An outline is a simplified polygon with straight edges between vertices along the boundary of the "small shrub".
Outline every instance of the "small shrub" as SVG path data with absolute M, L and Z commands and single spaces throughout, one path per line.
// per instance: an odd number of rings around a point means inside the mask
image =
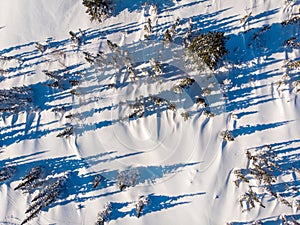
M 208 110 L 204 110 L 203 113 L 203 115 L 207 117 L 207 118 L 211 118 L 215 116 L 215 114 Z
M 36 41 L 35 46 L 41 53 L 42 53 L 46 51 L 47 47 L 47 46 L 41 44 L 37 42 Z
M 296 60 L 298 61 L 295 61 L 288 63 L 288 68 L 293 69 L 299 69 L 300 67 L 300 60 Z
M 172 40 L 172 39 L 169 29 L 167 29 L 165 33 L 164 41 L 167 42 L 171 42 Z
M 174 104 L 169 104 L 168 108 L 169 110 L 176 111 L 176 105 Z
M 240 20 L 241 25 L 242 24 L 246 23 L 251 16 L 252 16 L 252 12 L 250 12 L 250 13 L 246 15 L 242 18 Z
M 231 132 L 227 130 L 221 132 L 221 137 L 222 137 L 224 141 L 234 141 L 234 138 Z
M 196 97 L 196 104 L 200 106 L 202 108 L 204 108 L 208 106 L 204 98 L 202 98 L 198 97 L 197 99 Z
M 186 120 L 190 119 L 190 114 L 188 112 L 185 112 L 181 113 L 182 118 L 183 116 L 184 121 L 188 121 Z

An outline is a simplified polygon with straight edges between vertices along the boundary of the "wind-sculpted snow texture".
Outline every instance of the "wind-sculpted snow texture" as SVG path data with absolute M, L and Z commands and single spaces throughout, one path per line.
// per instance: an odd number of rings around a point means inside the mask
M 106 8 L 96 8 L 89 1 L 73 0 L 29 0 L 0 0 L 0 224 L 64 225 L 71 224 L 187 224 L 198 225 L 299 224 L 300 196 L 300 132 L 299 128 L 300 58 L 300 0 L 295 0 L 168 0 L 144 1 L 124 0 L 96 1 L 99 7 L 104 4 Z

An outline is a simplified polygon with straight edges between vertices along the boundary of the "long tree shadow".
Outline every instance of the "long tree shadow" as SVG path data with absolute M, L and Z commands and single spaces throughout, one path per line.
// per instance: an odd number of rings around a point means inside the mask
M 118 15 L 118 14 L 126 9 L 132 12 L 136 10 L 140 10 L 144 7 L 148 5 L 156 5 L 160 8 L 158 9 L 161 10 L 165 8 L 169 8 L 173 6 L 174 6 L 174 2 L 170 0 L 159 1 L 155 1 L 151 0 L 146 3 L 142 0 L 135 0 L 137 1 L 131 0 L 127 0 L 129 1 L 123 0 L 117 0 L 114 5 L 114 14 Z
M 231 222 L 232 225 L 250 225 L 256 223 L 254 222 L 259 222 L 260 224 L 267 225 L 281 225 L 285 223 L 288 224 L 298 224 L 300 220 L 300 216 L 297 214 L 290 214 L 288 215 L 281 215 L 270 217 L 263 218 L 255 221 L 239 222 Z M 284 221 L 285 220 L 287 221 Z
M 4 182 L 10 185 L 13 183 L 13 189 L 18 185 L 15 183 L 24 177 L 29 173 L 32 168 L 38 167 L 42 168 L 43 173 L 42 181 L 47 184 L 48 177 L 59 176 L 63 175 L 67 177 L 67 181 L 62 190 L 59 199 L 48 207 L 54 207 L 58 205 L 65 205 L 75 201 L 78 202 L 84 202 L 88 200 L 115 194 L 120 192 L 117 186 L 118 176 L 119 170 L 104 170 L 79 174 L 79 170 L 83 168 L 89 169 L 91 167 L 96 163 L 102 163 L 134 156 L 141 153 L 121 155 L 113 155 L 117 152 L 112 151 L 85 158 L 79 159 L 75 156 L 60 157 L 48 159 L 36 160 L 36 157 L 38 157 L 46 152 L 39 152 L 14 158 L 4 159 L 0 161 L 0 168 L 11 167 L 17 168 L 11 178 Z M 179 172 L 186 167 L 195 165 L 198 163 L 191 163 L 187 164 L 177 164 L 165 166 L 150 166 L 131 168 L 137 171 L 139 175 L 135 185 L 142 185 L 149 181 L 154 183 L 158 180 Z M 101 181 L 98 187 L 93 187 L 93 183 L 96 176 L 101 176 Z M 26 190 L 31 193 L 41 188 L 38 186 L 34 188 Z M 111 192 L 104 191 L 113 186 L 115 186 L 116 190 Z M 103 189 L 104 193 L 100 194 L 94 191 L 98 191 Z
M 62 128 L 49 128 L 49 124 L 50 125 L 57 123 L 59 121 L 51 121 L 51 122 L 43 124 L 37 123 L 36 126 L 31 127 L 33 126 L 28 127 L 28 124 L 25 123 L 17 124 L 11 127 L 0 128 L 0 137 L 1 141 L 0 143 L 0 147 L 6 146 L 6 147 L 12 144 L 17 143 L 24 140 L 29 140 L 36 139 L 44 137 L 49 134 L 54 132 L 58 132 L 64 129 Z
M 234 137 L 236 137 L 240 136 L 253 134 L 253 133 L 266 130 L 273 129 L 287 124 L 293 121 L 282 121 L 284 122 L 280 122 L 265 124 L 259 124 L 251 126 L 251 125 L 246 126 L 242 126 L 237 129 L 233 130 L 232 132 Z
M 140 216 L 143 216 L 156 212 L 164 211 L 177 206 L 189 204 L 191 202 L 183 199 L 188 198 L 193 198 L 197 196 L 203 195 L 206 193 L 204 192 L 199 192 L 199 193 L 174 196 L 159 195 L 153 194 L 153 193 L 147 196 L 148 200 L 148 204 L 144 206 L 143 210 L 141 212 Z M 133 217 L 137 217 L 137 213 L 134 207 L 131 211 L 127 211 L 121 210 L 125 207 L 127 207 L 133 203 L 129 202 L 112 202 L 111 204 L 112 208 L 112 212 L 110 216 L 110 220 L 117 220 L 121 218 L 123 218 L 127 216 Z
M 78 175 L 78 169 L 69 173 L 66 187 L 57 202 L 55 202 L 50 206 L 50 208 L 54 207 L 58 205 L 65 205 L 75 201 L 76 202 L 83 203 L 89 200 L 96 199 L 116 194 L 121 192 L 117 187 L 119 170 L 107 170 L 99 171 L 95 173 L 90 173 L 86 175 Z M 160 179 L 167 177 L 178 172 L 185 167 L 195 165 L 195 162 L 190 164 L 177 164 L 163 167 L 159 166 L 140 167 L 132 168 L 138 172 L 139 176 L 135 185 L 143 185 L 147 181 L 155 182 Z M 92 187 L 95 176 L 101 177 L 101 182 L 96 189 Z M 103 190 L 101 194 L 95 192 L 91 195 L 87 195 L 88 193 L 92 193 L 97 190 Z M 115 190 L 111 192 L 111 186 L 115 186 Z M 126 157 L 134 156 L 129 154 Z M 105 190 L 109 187 L 109 191 Z

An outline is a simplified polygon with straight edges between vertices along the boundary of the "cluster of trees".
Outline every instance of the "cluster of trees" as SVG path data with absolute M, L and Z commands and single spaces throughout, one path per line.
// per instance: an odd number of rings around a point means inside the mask
M 58 198 L 60 193 L 63 186 L 66 181 L 67 177 L 63 176 L 54 179 L 50 181 L 45 185 L 43 187 L 36 196 L 32 199 L 30 204 L 25 213 L 29 215 L 22 221 L 21 225 L 25 224 L 26 223 L 38 215 L 40 211 L 48 206 L 52 203 Z
M 287 39 L 284 44 L 286 46 L 290 46 L 288 47 L 294 48 L 296 49 L 300 47 L 300 42 L 299 40 L 298 42 L 296 37 L 292 37 L 292 38 Z
M 231 131 L 227 130 L 221 132 L 221 136 L 224 141 L 234 141 L 234 137 Z
M 13 87 L 10 89 L 4 90 L 0 90 L 0 113 L 2 112 L 6 112 L 17 113 L 21 111 L 26 109 L 31 104 L 32 100 L 32 89 L 26 86 L 21 86 L 23 87 Z
M 271 146 L 266 146 L 266 149 L 260 149 L 253 153 L 249 150 L 246 151 L 246 155 L 249 162 L 249 168 L 245 169 L 238 169 L 234 170 L 235 177 L 237 178 L 233 181 L 238 188 L 241 182 L 248 183 L 249 187 L 253 181 L 253 180 L 262 185 L 268 194 L 278 200 L 282 204 L 291 208 L 293 207 L 293 203 L 289 201 L 278 192 L 274 191 L 273 185 L 276 183 L 278 174 L 283 173 L 282 169 L 276 162 L 277 157 L 272 150 Z M 259 203 L 260 207 L 265 207 L 258 198 L 256 193 L 250 188 L 240 199 L 240 204 L 244 211 L 248 211 L 255 207 L 255 202 Z M 296 202 L 298 209 L 300 209 L 299 203 Z
M 151 96 L 145 97 L 141 96 L 138 98 L 133 102 L 129 104 L 128 105 L 130 110 L 129 111 L 129 115 L 119 119 L 135 119 L 143 117 L 153 113 L 158 113 L 170 109 L 168 110 L 176 111 L 176 105 L 172 103 L 171 103 L 166 99 L 158 96 L 154 96 L 150 95 Z
M 109 221 L 109 217 L 112 211 L 112 207 L 110 203 L 107 203 L 104 207 L 104 209 L 98 213 L 98 217 L 96 222 L 95 225 L 104 225 L 104 223 Z
M 255 201 L 257 204 L 258 202 L 261 207 L 265 208 L 265 207 L 261 202 L 258 197 L 256 193 L 250 188 L 248 191 L 249 192 L 244 193 L 241 198 L 240 201 L 241 208 L 243 208 L 243 212 L 248 211 L 249 211 L 254 208 L 255 208 Z
M 283 21 L 281 24 L 281 25 L 285 26 L 293 24 L 299 24 L 300 20 L 300 16 L 298 14 L 294 14 L 293 16 L 292 14 L 292 17 L 288 19 Z
M 111 215 L 113 212 L 113 208 L 111 203 L 106 203 L 103 210 L 102 210 L 98 213 L 97 220 L 95 224 L 96 225 L 104 225 L 104 224 L 109 222 Z M 136 215 L 138 219 L 141 216 L 144 209 L 149 203 L 149 200 L 147 196 L 141 196 L 135 205 Z
M 55 178 L 51 177 L 47 177 L 43 168 L 38 166 L 31 168 L 31 169 L 21 180 L 21 181 L 13 190 L 17 190 L 21 189 L 24 193 L 32 193 L 38 190 L 38 194 L 32 199 L 30 204 L 25 212 L 28 216 L 21 222 L 21 225 L 26 223 L 38 215 L 41 210 L 48 206 L 56 200 L 61 192 L 61 190 L 67 178 L 66 176 L 57 177 Z M 0 170 L 0 182 L 3 182 L 12 178 L 16 171 L 16 168 L 13 166 L 6 166 Z
M 0 182 L 3 182 L 12 178 L 15 173 L 16 169 L 15 167 L 11 166 L 7 166 L 1 169 L 0 170 Z
M 65 90 L 66 90 L 78 85 L 80 81 L 80 76 L 76 76 L 72 74 L 65 73 L 54 71 L 43 70 L 44 74 L 51 79 L 49 81 L 47 84 L 47 86 L 54 88 L 59 88 Z
M 277 217 L 277 219 L 270 217 L 262 219 L 261 219 L 251 222 L 251 225 L 256 225 L 273 224 L 291 225 L 299 225 L 300 223 L 293 217 L 295 216 L 296 218 L 297 214 L 291 215 L 286 216 L 285 214 L 281 214 L 281 215 Z M 240 224 L 240 222 L 227 222 L 226 225 L 236 225 Z M 250 225 L 250 221 L 249 223 L 244 223 Z
M 22 177 L 22 182 L 17 186 L 13 189 L 16 190 L 21 189 L 25 191 L 27 190 L 28 191 L 34 187 L 38 185 L 42 182 L 40 179 L 42 171 L 41 167 L 38 166 L 31 169 L 29 173 L 23 178 Z
M 192 78 L 187 77 L 185 78 L 180 80 L 178 84 L 173 87 L 173 90 L 174 92 L 179 94 L 183 92 L 183 90 L 188 88 L 196 81 Z

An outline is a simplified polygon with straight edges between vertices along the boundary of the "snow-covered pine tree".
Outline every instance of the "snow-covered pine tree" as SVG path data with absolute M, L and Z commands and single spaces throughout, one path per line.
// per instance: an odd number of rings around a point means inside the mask
M 141 215 L 142 211 L 147 204 L 149 203 L 149 199 L 147 197 L 141 196 L 136 204 L 136 208 L 137 216 L 138 219 Z
M 98 187 L 101 182 L 102 178 L 99 174 L 98 176 L 95 176 L 93 183 L 92 189 L 93 188 L 94 188 Z
M 224 55 L 228 53 L 228 51 L 225 46 L 227 38 L 225 37 L 223 32 L 210 32 L 206 33 L 203 33 L 193 39 L 190 45 L 188 46 L 187 50 L 187 61 L 190 61 L 190 64 L 194 63 L 198 64 L 198 67 L 201 68 L 203 67 L 202 63 L 203 64 L 207 66 L 211 69 L 215 69 L 216 66 L 219 61 Z
M 149 61 L 152 68 L 155 74 L 155 76 L 159 76 L 163 74 L 162 67 L 160 62 L 155 60 L 154 58 L 151 58 L 150 61 Z
M 35 46 L 41 53 L 42 53 L 46 51 L 47 47 L 46 45 L 43 45 L 37 42 L 36 41 Z
M 118 182 L 118 186 L 120 191 L 122 191 L 126 188 L 135 185 L 138 179 L 139 175 L 138 171 L 135 169 L 128 169 L 130 170 L 120 171 L 118 174 L 118 178 L 117 176 Z
M 97 221 L 96 221 L 95 225 L 104 225 L 104 222 L 108 222 L 109 221 L 109 217 L 112 211 L 112 207 L 110 203 L 106 203 L 103 210 L 98 213 Z
M 93 21 L 95 20 L 101 23 L 104 20 L 111 15 L 112 11 L 112 2 L 109 0 L 83 0 L 82 4 L 86 7 L 87 7 L 86 13 L 87 13 L 91 16 L 90 20 Z
M 172 39 L 169 29 L 167 29 L 165 33 L 164 41 L 167 43 L 171 42 L 172 40 Z
M 66 138 L 70 136 L 74 133 L 73 126 L 71 125 L 67 127 L 63 130 L 63 131 L 59 133 L 56 137 L 60 137 L 61 138 L 66 137 Z

